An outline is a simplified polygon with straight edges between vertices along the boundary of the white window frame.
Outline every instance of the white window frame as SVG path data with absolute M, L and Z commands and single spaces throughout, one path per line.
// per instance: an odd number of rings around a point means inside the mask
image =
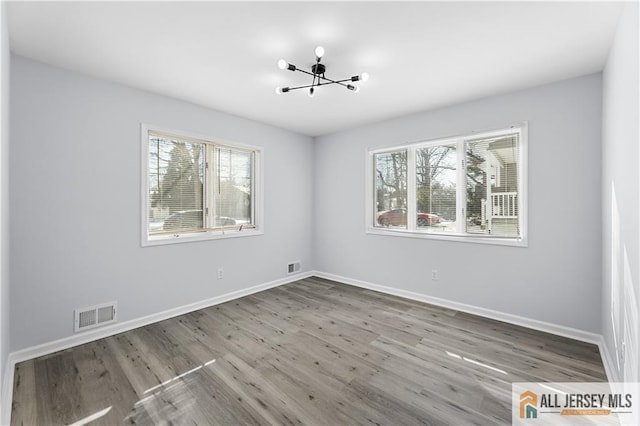
M 217 138 L 199 135 L 180 130 L 169 129 L 146 123 L 141 123 L 141 247 L 191 242 L 253 236 L 264 234 L 264 219 L 263 208 L 264 204 L 263 189 L 263 171 L 262 164 L 264 152 L 262 147 L 227 141 Z M 213 151 L 215 146 L 223 148 L 228 148 L 254 152 L 251 189 L 252 201 L 252 212 L 254 224 L 249 228 L 231 227 L 193 232 L 185 232 L 170 234 L 149 235 L 149 132 L 177 137 L 177 139 L 206 144 L 207 151 Z M 205 173 L 204 191 L 209 191 L 214 182 L 213 173 Z M 212 208 L 209 213 L 213 214 Z
M 366 149 L 365 232 L 368 234 L 476 243 L 524 247 L 528 247 L 528 166 L 527 162 L 528 152 L 528 123 L 524 122 L 497 130 L 469 133 L 456 136 L 396 145 L 380 148 L 370 148 Z M 515 132 L 519 133 L 519 163 L 520 173 L 518 181 L 519 223 L 520 237 L 510 237 L 467 233 L 463 231 L 464 227 L 466 200 L 466 171 L 462 164 L 458 164 L 458 171 L 456 203 L 456 233 L 432 233 L 421 230 L 416 226 L 417 209 L 416 200 L 416 172 L 415 167 L 416 149 L 447 144 L 455 144 L 457 153 L 465 153 L 465 143 L 472 140 L 497 137 Z M 375 225 L 375 190 L 376 176 L 374 163 L 376 154 L 398 151 L 403 149 L 407 149 L 407 229 L 379 227 Z M 465 186 L 460 187 L 461 181 Z

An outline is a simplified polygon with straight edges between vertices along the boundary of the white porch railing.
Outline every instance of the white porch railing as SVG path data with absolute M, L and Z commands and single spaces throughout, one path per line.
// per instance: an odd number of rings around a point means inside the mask
M 500 218 L 504 218 L 517 219 L 518 217 L 517 192 L 504 192 L 502 193 L 492 193 L 491 196 L 492 201 L 491 204 L 491 212 L 490 217 L 491 219 Z M 487 214 L 489 210 L 485 199 L 483 199 L 481 203 L 481 219 L 484 224 L 487 220 Z
M 517 192 L 501 192 L 499 193 L 492 193 L 491 195 L 492 203 L 491 201 L 492 209 L 492 218 L 518 218 L 518 207 Z

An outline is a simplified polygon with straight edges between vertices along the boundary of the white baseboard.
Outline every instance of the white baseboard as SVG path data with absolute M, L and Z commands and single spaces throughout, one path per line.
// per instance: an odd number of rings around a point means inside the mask
M 435 305 L 476 315 L 552 334 L 598 345 L 602 342 L 602 335 L 573 328 L 502 312 L 470 305 L 400 289 L 394 288 L 323 272 L 315 271 L 312 275 L 331 280 L 392 295 Z
M 600 341 L 599 339 L 598 345 L 608 381 L 611 382 L 620 382 L 623 381 L 619 379 L 617 372 L 616 361 L 609 350 L 607 346 L 603 336 L 600 336 Z
M 2 399 L 0 425 L 6 425 L 10 424 L 13 385 L 15 365 L 20 362 L 42 356 L 107 337 L 201 309 L 220 304 L 262 291 L 313 276 L 312 272 L 304 272 L 244 289 L 153 314 L 143 317 L 84 332 L 53 341 L 26 348 L 9 354 L 2 384 Z

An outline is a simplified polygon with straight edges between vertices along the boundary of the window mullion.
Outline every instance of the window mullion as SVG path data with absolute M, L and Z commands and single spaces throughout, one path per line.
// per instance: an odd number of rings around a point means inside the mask
M 206 157 L 207 165 L 205 169 L 205 192 L 206 222 L 205 228 L 210 229 L 214 227 L 215 203 L 215 195 L 217 190 L 215 177 L 217 168 L 217 163 L 215 146 L 211 144 L 206 144 Z
M 456 196 L 456 223 L 455 227 L 457 233 L 466 233 L 466 229 L 465 225 L 466 221 L 467 184 L 466 179 L 466 160 L 465 141 L 461 138 L 457 143 L 456 154 L 457 152 L 457 180 L 456 189 L 457 187 Z
M 407 229 L 410 231 L 416 231 L 417 227 L 417 197 L 416 154 L 416 147 L 409 147 L 407 150 Z

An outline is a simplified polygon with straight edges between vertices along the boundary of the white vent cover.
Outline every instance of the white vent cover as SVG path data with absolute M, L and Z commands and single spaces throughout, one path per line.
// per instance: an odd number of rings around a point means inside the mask
M 301 263 L 300 261 L 296 261 L 288 264 L 287 269 L 287 274 L 293 274 L 299 272 L 301 269 Z
M 106 324 L 111 323 L 116 321 L 117 306 L 117 302 L 111 302 L 109 303 L 92 306 L 75 310 L 74 331 L 77 332 L 82 331 Z

